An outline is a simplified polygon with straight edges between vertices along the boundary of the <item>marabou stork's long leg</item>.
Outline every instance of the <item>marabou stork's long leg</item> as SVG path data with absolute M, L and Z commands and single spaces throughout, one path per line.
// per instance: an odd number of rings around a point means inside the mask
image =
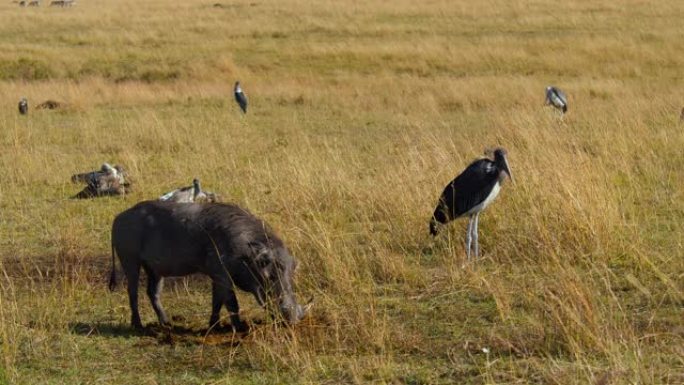
M 474 253 L 476 260 L 479 256 L 479 242 L 478 229 L 479 217 L 479 213 L 480 212 L 476 213 L 474 217 L 474 221 L 472 229 L 473 234 L 472 236 L 474 244 Z
M 467 230 L 466 239 L 466 243 L 467 259 L 469 262 L 471 253 L 472 237 L 472 231 L 474 220 L 474 216 L 470 214 Z

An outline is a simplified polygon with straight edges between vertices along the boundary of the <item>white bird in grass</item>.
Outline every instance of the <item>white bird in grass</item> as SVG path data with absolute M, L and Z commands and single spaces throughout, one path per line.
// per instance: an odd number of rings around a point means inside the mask
M 202 191 L 201 189 L 199 180 L 195 178 L 191 186 L 183 187 L 169 192 L 159 197 L 159 200 L 164 201 L 170 201 L 180 203 L 205 202 L 216 202 L 217 200 L 215 193 Z
M 554 86 L 547 86 L 546 89 L 546 96 L 545 105 L 551 105 L 560 110 L 562 115 L 567 112 L 568 106 L 567 98 L 563 91 L 558 88 Z
M 85 183 L 87 186 L 73 198 L 82 199 L 110 195 L 124 195 L 130 188 L 130 183 L 127 179 L 127 174 L 121 165 L 117 165 L 113 167 L 108 163 L 103 163 L 100 170 L 77 174 L 72 175 L 71 179 L 73 183 Z

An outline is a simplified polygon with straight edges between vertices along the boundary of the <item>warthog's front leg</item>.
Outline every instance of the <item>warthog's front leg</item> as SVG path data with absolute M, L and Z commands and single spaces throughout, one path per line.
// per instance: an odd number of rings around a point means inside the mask
M 239 314 L 239 307 L 236 295 L 232 287 L 226 293 L 226 306 L 229 312 L 232 326 L 236 331 L 243 332 L 249 329 L 248 325 L 241 320 Z
M 210 317 L 209 326 L 211 328 L 217 326 L 220 319 L 220 312 L 223 305 L 223 297 L 221 294 L 221 289 L 219 285 L 217 285 L 212 279 L 212 312 Z
M 238 301 L 232 286 L 228 283 L 219 283 L 213 280 L 212 283 L 212 312 L 209 323 L 211 328 L 219 322 L 220 311 L 223 305 L 225 305 L 230 315 L 231 325 L 234 330 L 242 332 L 248 330 L 248 325 L 241 320 L 239 314 L 239 308 Z

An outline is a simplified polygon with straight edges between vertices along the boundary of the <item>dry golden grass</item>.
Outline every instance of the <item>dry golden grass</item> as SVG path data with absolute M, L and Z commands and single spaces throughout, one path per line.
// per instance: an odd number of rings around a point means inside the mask
M 684 227 L 684 126 L 677 120 L 684 101 L 681 65 L 684 55 L 681 21 L 684 9 L 680 1 L 480 1 L 307 2 L 299 0 L 273 1 L 184 1 L 83 0 L 71 9 L 21 8 L 6 1 L 0 7 L 0 231 L 0 383 L 226 384 L 293 383 L 431 383 L 674 384 L 684 383 L 684 264 L 682 238 Z M 292 330 L 263 322 L 247 337 L 201 333 L 209 313 L 209 286 L 206 278 L 171 280 L 162 299 L 179 327 L 142 336 L 131 332 L 124 287 L 111 294 L 106 289 L 111 221 L 119 211 L 190 181 L 197 176 L 206 188 L 249 209 L 272 224 L 302 263 L 296 279 L 299 297 L 317 296 L 312 316 Z M 488 146 L 505 146 L 515 179 L 480 219 L 482 259 L 463 268 L 465 221 L 457 221 L 433 241 L 426 227 L 441 188 Z M 79 189 L 68 181 L 71 174 L 96 168 L 104 161 L 125 165 L 134 178 L 134 191 L 125 197 L 78 201 L 67 199 Z M 569 94 L 570 110 L 563 120 L 542 104 L 545 85 L 556 84 Z M 17 115 L 16 102 L 26 95 L 32 107 L 48 98 L 66 102 L 66 109 Z M 232 99 L 232 83 L 240 78 L 250 101 L 249 115 L 242 117 Z M 241 305 L 247 319 L 268 319 L 252 298 L 241 294 Z M 154 314 L 141 294 L 144 322 L 154 322 Z

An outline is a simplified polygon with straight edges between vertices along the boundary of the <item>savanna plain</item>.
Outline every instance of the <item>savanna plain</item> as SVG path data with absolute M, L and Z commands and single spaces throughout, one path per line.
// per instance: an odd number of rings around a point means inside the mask
M 338 384 L 684 384 L 684 124 L 679 117 L 684 101 L 684 4 L 678 0 L 654 1 L 467 1 L 81 0 L 73 8 L 23 7 L 5 0 L 0 7 L 0 384 Z M 273 322 L 248 294 L 239 293 L 243 317 L 255 326 L 248 335 L 206 331 L 211 291 L 207 277 L 169 278 L 161 298 L 175 326 L 161 329 L 143 292 L 139 299 L 146 333 L 131 330 L 125 282 L 109 293 L 111 221 L 123 209 L 189 183 L 195 177 L 225 201 L 237 203 L 269 222 L 299 260 L 295 291 L 302 301 L 315 296 L 311 314 L 293 329 Z M 488 147 L 505 146 L 515 183 L 506 182 L 496 201 L 480 216 L 481 258 L 467 264 L 464 251 L 466 220 L 457 220 L 432 239 L 427 225 L 442 188 Z M 69 182 L 71 174 L 97 169 L 104 162 L 126 166 L 134 187 L 126 196 L 79 200 L 68 199 L 82 188 Z M 553 83 L 569 95 L 569 110 L 565 117 L 544 104 L 544 88 Z M 243 116 L 232 98 L 232 84 L 240 80 L 251 104 Z M 33 107 L 49 98 L 65 104 L 58 110 L 37 110 Z M 32 106 L 27 117 L 18 114 L 16 105 L 24 95 Z

